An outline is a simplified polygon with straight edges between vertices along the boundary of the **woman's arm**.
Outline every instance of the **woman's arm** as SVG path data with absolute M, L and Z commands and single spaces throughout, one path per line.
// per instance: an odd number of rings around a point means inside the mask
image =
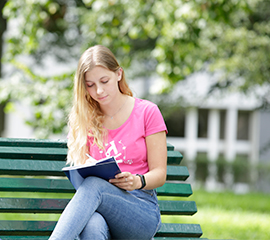
M 147 155 L 148 160 L 149 172 L 144 175 L 145 177 L 146 187 L 143 189 L 153 189 L 161 186 L 165 183 L 167 174 L 167 150 L 166 135 L 165 131 L 163 131 L 148 136 L 146 137 Z
M 166 179 L 167 171 L 167 150 L 166 135 L 165 130 L 148 136 L 146 138 L 147 155 L 148 161 L 149 171 L 145 175 L 144 173 L 146 185 L 143 189 L 153 189 L 161 186 L 165 183 Z M 120 188 L 130 191 L 140 188 L 142 184 L 140 177 L 132 174 L 128 172 L 123 172 L 117 175 L 116 174 L 116 179 L 111 179 L 110 182 Z

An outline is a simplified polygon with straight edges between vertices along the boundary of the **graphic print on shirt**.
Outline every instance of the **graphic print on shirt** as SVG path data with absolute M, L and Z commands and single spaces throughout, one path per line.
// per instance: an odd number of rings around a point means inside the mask
M 133 163 L 132 159 L 127 159 L 126 156 L 126 147 L 122 142 L 122 140 L 115 142 L 114 140 L 110 142 L 105 144 L 105 148 L 107 148 L 106 153 L 105 151 L 105 156 L 108 157 L 114 156 L 117 161 L 120 161 L 120 163 L 123 163 L 131 165 Z

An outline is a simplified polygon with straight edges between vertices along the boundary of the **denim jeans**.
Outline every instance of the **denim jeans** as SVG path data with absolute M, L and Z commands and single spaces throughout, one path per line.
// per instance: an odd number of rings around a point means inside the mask
M 74 240 L 76 237 L 82 240 L 91 239 L 97 240 L 108 239 L 151 239 L 159 229 L 161 225 L 160 214 L 155 190 L 136 190 L 129 192 L 116 187 L 105 180 L 95 177 L 87 177 L 78 189 L 72 199 L 63 212 L 49 240 Z

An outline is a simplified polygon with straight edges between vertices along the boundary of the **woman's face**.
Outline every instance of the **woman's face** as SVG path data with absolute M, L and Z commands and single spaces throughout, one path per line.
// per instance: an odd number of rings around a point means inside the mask
M 95 100 L 101 105 L 105 105 L 109 103 L 119 94 L 121 94 L 118 85 L 118 81 L 120 81 L 122 76 L 122 71 L 121 67 L 118 71 L 114 72 L 100 66 L 96 66 L 91 70 L 86 72 L 85 75 L 85 81 L 87 90 L 91 97 Z

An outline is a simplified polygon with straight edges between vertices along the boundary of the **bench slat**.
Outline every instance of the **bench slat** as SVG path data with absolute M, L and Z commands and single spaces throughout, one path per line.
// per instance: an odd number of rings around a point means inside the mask
M 0 159 L 0 174 L 7 175 L 19 175 L 26 176 L 24 175 L 32 176 L 30 175 L 47 176 L 66 176 L 61 170 L 65 166 L 65 162 L 61 161 L 49 161 L 39 160 L 41 161 L 36 160 L 14 159 Z M 189 173 L 187 167 L 183 166 L 173 166 L 167 165 L 167 180 L 185 180 L 189 177 Z
M 159 200 L 159 204 L 160 210 L 162 215 L 192 215 L 196 213 L 197 211 L 197 207 L 195 202 L 193 201 L 175 201 Z
M 67 148 L 67 140 L 59 139 L 51 140 L 53 139 L 37 139 L 17 138 L 0 138 L 0 146 L 15 147 L 32 147 L 51 148 Z M 174 151 L 174 147 L 172 144 L 168 143 L 167 144 L 167 150 L 170 151 Z
M 0 157 L 2 158 L 6 158 L 27 159 L 32 159 L 57 160 L 61 160 L 65 161 L 66 159 L 67 153 L 67 149 L 63 148 L 41 148 L 33 147 L 35 148 L 29 147 L 0 147 Z
M 0 198 L 0 212 L 24 213 L 61 213 L 67 204 L 70 200 L 71 199 L 50 199 L 20 198 Z
M 61 213 L 64 209 L 67 204 L 70 200 L 68 199 L 42 199 L 16 198 L 18 199 L 12 198 L 0 198 L 0 212 L 24 213 Z M 192 215 L 196 213 L 197 209 L 196 205 L 194 201 L 167 201 L 159 200 L 159 203 L 161 214 L 168 215 Z
M 182 154 L 180 152 L 176 151 L 167 151 L 167 163 L 170 165 L 179 165 L 181 162 L 183 158 Z
M 67 149 L 65 148 L 49 148 L 27 147 L 12 147 L 0 146 L 0 157 L 3 158 L 27 159 L 50 160 L 59 160 L 66 161 L 67 153 Z M 180 164 L 183 157 L 181 153 L 177 151 L 168 151 L 167 154 L 167 160 L 168 164 L 174 165 L 172 164 L 178 165 Z
M 20 221 L 0 220 L 0 233 L 1 237 L 4 234 L 13 236 L 26 234 L 31 235 L 38 235 L 49 236 L 55 226 L 56 222 L 52 221 Z M 156 236 L 159 237 L 165 236 L 178 237 L 199 237 L 202 235 L 202 231 L 200 225 L 196 224 L 171 224 L 165 223 L 161 225 L 161 229 L 157 232 Z
M 35 240 L 48 240 L 49 236 L 1 236 L 1 240 L 32 240 L 30 239 Z
M 1 236 L 5 234 L 6 235 L 16 236 L 17 235 L 38 235 L 49 236 L 56 224 L 56 222 L 54 221 L 23 221 L 1 220 L 0 223 L 0 234 Z
M 200 225 L 198 224 L 177 224 L 163 223 L 160 230 L 157 232 L 156 237 L 164 237 L 162 236 L 169 237 L 167 236 L 174 237 L 199 237 L 202 235 L 202 231 Z
M 184 181 L 189 177 L 189 173 L 187 167 L 185 166 L 172 166 L 168 165 L 167 168 L 167 180 L 179 180 Z
M 26 176 L 24 175 L 33 176 L 37 176 L 35 175 L 42 176 L 65 176 L 64 172 L 61 171 L 62 168 L 66 166 L 65 162 L 61 161 L 49 161 L 39 160 L 41 161 L 36 160 L 14 159 L 0 159 L 0 174 L 9 175 L 19 175 Z
M 49 236 L 1 236 L 1 240 L 33 240 L 48 240 Z M 207 238 L 192 238 L 194 237 L 189 238 L 183 237 L 185 238 L 175 237 L 155 237 L 154 240 L 207 240 Z
M 154 240 L 208 240 L 207 238 L 193 237 L 154 237 Z
M 17 138 L 0 138 L 0 146 L 19 147 L 32 147 L 51 148 L 49 147 L 56 148 L 67 148 L 67 141 L 65 140 L 59 139 L 55 140 L 47 139 L 35 139 Z
M 192 193 L 191 185 L 190 184 L 182 183 L 170 183 L 166 182 L 162 187 L 157 188 L 157 192 L 159 196 L 180 196 L 187 197 L 191 195 L 192 195 L 193 191 Z
M 74 193 L 75 191 L 72 185 L 68 180 L 58 179 L 44 179 L 22 178 L 0 178 L 0 191 L 19 192 L 55 192 L 70 193 Z
M 58 192 L 67 193 L 74 193 L 75 191 L 72 185 L 69 180 L 59 179 L 44 179 L 22 178 L 0 178 L 0 191 L 19 192 L 53 192 L 60 193 Z M 157 191 L 158 195 L 163 196 L 189 196 L 192 194 L 192 190 L 190 184 L 180 183 L 165 183 L 162 187 L 158 188 Z

